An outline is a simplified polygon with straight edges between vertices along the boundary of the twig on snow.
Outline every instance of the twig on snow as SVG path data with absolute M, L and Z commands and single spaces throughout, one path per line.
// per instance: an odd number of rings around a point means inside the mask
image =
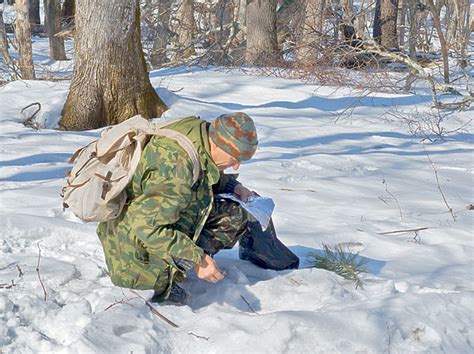
M 154 314 L 170 325 L 175 328 L 179 328 L 179 326 L 172 321 L 163 315 L 151 305 L 151 303 L 144 298 L 138 293 L 132 289 L 129 289 L 132 293 L 141 298 L 150 309 L 152 312 Z
M 44 301 L 47 301 L 47 292 L 45 288 L 44 284 L 41 278 L 40 271 L 40 267 L 41 251 L 39 243 L 37 244 L 39 252 L 38 257 L 38 261 L 36 269 L 37 274 L 44 293 Z
M 423 148 L 429 160 L 434 171 L 437 183 L 437 186 L 439 190 L 445 204 L 449 212 L 453 219 L 453 221 L 457 221 L 455 217 L 452 209 L 448 203 L 439 182 L 438 173 L 436 168 L 427 151 L 424 144 L 423 143 Z
M 252 312 L 258 315 L 260 314 L 256 311 L 255 310 L 251 305 L 245 298 L 243 295 L 240 295 L 240 296 L 242 299 L 247 305 Z
M 131 300 L 133 300 L 139 297 L 133 297 L 131 298 L 122 298 L 122 299 L 115 302 L 110 305 L 103 310 L 104 312 L 115 306 L 119 304 L 129 304 L 130 306 L 129 301 Z
M 200 339 L 203 339 L 207 341 L 211 338 L 210 337 L 202 336 L 196 334 L 192 332 L 188 332 L 188 335 L 190 335 Z
M 385 232 L 378 233 L 378 234 L 383 235 L 387 235 L 400 233 L 415 232 L 416 232 L 429 229 L 429 227 L 422 227 L 418 228 L 412 229 L 407 229 L 397 230 Z
M 11 283 L 6 283 L 0 284 L 0 289 L 10 289 L 15 286 L 17 285 L 15 284 L 14 280 L 11 280 Z
M 16 266 L 18 270 L 19 273 L 18 277 L 21 278 L 22 278 L 24 274 L 22 270 L 18 264 Z
M 395 196 L 395 195 L 391 193 L 388 189 L 388 184 L 384 178 L 382 182 L 385 186 L 385 190 L 395 201 L 397 205 L 399 210 L 400 217 L 401 221 L 403 218 L 403 216 L 401 208 L 398 200 Z
M 39 102 L 35 102 L 26 106 L 21 110 L 21 114 L 22 114 L 26 111 L 25 110 L 31 107 L 36 105 L 37 109 L 33 112 L 31 116 L 23 121 L 23 123 L 26 127 L 30 127 L 36 130 L 39 130 L 39 123 L 35 121 L 36 115 L 40 112 L 41 108 L 41 104 Z

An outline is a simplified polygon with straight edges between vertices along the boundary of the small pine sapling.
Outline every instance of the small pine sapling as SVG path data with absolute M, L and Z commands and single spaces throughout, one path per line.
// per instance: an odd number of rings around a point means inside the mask
M 323 269 L 334 272 L 345 279 L 354 281 L 356 289 L 359 287 L 363 288 L 363 283 L 359 276 L 362 273 L 368 273 L 364 266 L 369 261 L 359 256 L 358 253 L 345 252 L 341 245 L 337 245 L 332 248 L 326 244 L 322 244 L 323 248 L 323 254 L 321 255 L 314 253 L 310 253 L 312 263 L 311 267 Z

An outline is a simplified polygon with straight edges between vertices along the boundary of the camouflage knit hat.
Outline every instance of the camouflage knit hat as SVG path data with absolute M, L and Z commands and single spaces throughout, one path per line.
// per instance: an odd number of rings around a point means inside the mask
M 231 114 L 223 114 L 216 118 L 211 124 L 209 128 L 209 137 L 217 146 L 232 156 L 240 161 L 243 161 L 251 159 L 257 148 L 258 143 L 256 129 L 253 121 L 247 114 L 240 112 L 236 112 Z

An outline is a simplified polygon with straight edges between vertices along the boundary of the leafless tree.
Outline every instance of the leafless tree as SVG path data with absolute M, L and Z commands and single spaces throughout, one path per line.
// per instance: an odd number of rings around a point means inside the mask
M 32 48 L 30 24 L 29 19 L 28 0 L 16 0 L 16 38 L 18 43 L 19 55 L 19 67 L 22 79 L 27 80 L 35 79 L 34 65 L 33 62 Z
M 171 41 L 172 33 L 170 27 L 170 22 L 172 10 L 172 0 L 145 0 L 142 4 L 142 30 L 143 28 L 142 40 L 144 43 L 147 50 L 148 58 L 152 68 L 157 68 L 165 64 L 169 61 L 167 54 L 167 48 Z
M 13 60 L 8 50 L 8 41 L 5 26 L 3 19 L 3 11 L 0 7 L 0 54 L 3 58 L 4 62 L 8 69 L 13 80 L 18 79 L 18 73 L 16 67 L 16 65 Z
M 441 6 L 441 0 L 439 0 L 437 5 L 434 4 L 433 0 L 425 0 L 431 12 L 434 27 L 435 27 L 437 32 L 441 48 L 442 55 L 443 59 L 443 74 L 445 83 L 449 83 L 450 79 L 449 78 L 449 63 L 448 48 L 444 33 L 442 29 L 440 16 Z
M 323 37 L 323 30 L 326 1 L 324 0 L 305 0 L 301 13 L 303 20 L 301 24 L 300 34 L 297 39 L 297 47 L 296 51 L 298 60 L 303 61 L 308 60 L 314 62 L 318 55 L 318 50 L 321 38 Z
M 394 48 L 398 49 L 397 24 L 398 0 L 377 0 L 376 3 L 375 16 L 374 20 L 373 33 L 374 38 L 383 46 L 387 48 Z
M 36 32 L 37 29 L 41 23 L 40 18 L 40 0 L 29 0 L 29 19 L 32 32 Z
M 61 31 L 61 4 L 60 0 L 44 0 L 45 10 L 45 14 L 47 31 L 49 38 L 50 58 L 54 60 L 67 60 L 65 50 L 64 41 L 63 37 L 57 36 L 55 35 Z
M 157 94 L 149 79 L 141 43 L 140 18 L 140 8 L 138 0 L 112 0 L 101 2 L 90 0 L 78 0 L 76 11 L 75 58 L 74 71 L 69 93 L 62 113 L 61 128 L 78 130 L 93 129 L 107 125 L 119 123 L 138 113 L 147 118 L 158 117 L 166 110 L 166 106 Z
M 275 60 L 277 56 L 277 42 L 276 19 L 276 0 L 248 0 L 246 10 L 246 27 L 247 31 L 246 52 L 245 61 L 250 64 L 268 63 Z
M 195 32 L 194 5 L 194 0 L 179 0 L 179 5 L 176 17 L 174 22 L 175 22 L 176 41 L 175 46 L 176 49 L 173 54 L 173 60 L 189 57 L 190 55 L 194 54 L 194 42 Z
M 70 25 L 74 22 L 75 10 L 75 0 L 66 0 L 63 2 L 62 9 L 62 24 L 66 26 Z

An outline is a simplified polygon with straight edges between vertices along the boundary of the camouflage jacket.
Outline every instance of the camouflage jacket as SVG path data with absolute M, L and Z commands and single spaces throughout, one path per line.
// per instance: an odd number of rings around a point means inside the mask
M 157 278 L 163 270 L 163 261 L 170 265 L 168 271 L 175 273 L 179 269 L 174 265 L 173 257 L 189 260 L 195 263 L 200 263 L 204 251 L 195 244 L 212 208 L 213 202 L 213 193 L 222 192 L 232 176 L 221 173 L 211 158 L 207 130 L 209 123 L 196 117 L 188 117 L 166 127 L 175 130 L 188 136 L 198 151 L 201 168 L 199 180 L 192 186 L 193 163 L 183 148 L 173 140 L 159 135 L 151 138 L 144 150 L 138 167 L 127 190 L 131 203 L 125 207 L 120 216 L 116 219 L 100 223 L 97 232 L 103 246 L 106 261 L 112 282 L 116 285 L 129 288 L 144 289 L 152 288 Z

